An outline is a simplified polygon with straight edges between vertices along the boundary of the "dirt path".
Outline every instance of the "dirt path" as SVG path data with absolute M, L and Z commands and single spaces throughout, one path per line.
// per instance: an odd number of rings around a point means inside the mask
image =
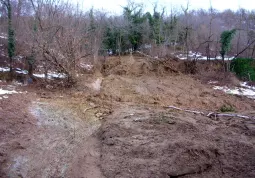
M 98 167 L 98 157 L 99 155 L 96 141 L 92 135 L 100 126 L 100 122 L 97 117 L 94 116 L 94 110 L 87 111 L 82 119 L 69 105 L 60 100 L 39 100 L 41 101 L 32 102 L 29 107 L 29 112 L 33 115 L 34 119 L 33 125 L 29 130 L 25 130 L 18 136 L 14 137 L 18 142 L 20 149 L 12 149 L 12 153 L 7 150 L 3 150 L 9 159 L 4 161 L 6 174 L 10 177 L 92 177 L 102 177 L 100 170 Z M 9 144 L 9 149 L 15 147 L 9 139 L 6 143 L 2 142 L 0 145 Z

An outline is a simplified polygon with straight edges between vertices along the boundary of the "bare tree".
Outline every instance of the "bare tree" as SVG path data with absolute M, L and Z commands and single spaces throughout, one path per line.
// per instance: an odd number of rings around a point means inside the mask
M 1 0 L 0 2 L 6 7 L 8 14 L 8 53 L 9 59 L 10 75 L 10 80 L 13 80 L 13 58 L 15 54 L 15 39 L 13 26 L 12 19 L 13 21 L 12 16 L 12 6 L 10 0 Z

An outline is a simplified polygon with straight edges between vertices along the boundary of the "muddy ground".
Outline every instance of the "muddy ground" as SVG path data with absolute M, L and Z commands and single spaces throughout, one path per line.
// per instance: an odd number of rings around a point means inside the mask
M 171 109 L 165 107 L 171 105 L 187 109 L 193 109 L 205 112 L 213 111 L 218 112 L 223 105 L 230 105 L 236 110 L 234 112 L 255 117 L 255 104 L 254 100 L 239 96 L 228 95 L 220 91 L 213 90 L 211 85 L 192 76 L 176 73 L 175 69 L 163 76 L 152 73 L 153 67 L 145 65 L 139 60 L 140 68 L 138 73 L 127 73 L 131 65 L 138 67 L 133 60 L 121 64 L 121 70 L 114 68 L 111 73 L 109 67 L 105 69 L 107 74 L 100 76 L 85 75 L 79 77 L 79 83 L 74 88 L 66 90 L 54 89 L 41 89 L 28 86 L 11 86 L 22 93 L 14 94 L 0 100 L 0 177 L 22 177 L 26 178 L 41 177 L 99 178 L 104 177 L 110 178 L 115 177 L 172 177 L 237 177 L 255 177 L 255 119 L 244 119 L 232 117 L 223 117 L 211 118 L 204 116 Z M 2 82 L 0 84 L 2 88 L 8 88 L 10 84 Z

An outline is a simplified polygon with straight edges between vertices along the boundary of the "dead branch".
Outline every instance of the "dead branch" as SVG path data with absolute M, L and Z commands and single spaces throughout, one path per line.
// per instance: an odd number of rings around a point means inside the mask
M 212 113 L 207 114 L 206 116 L 211 118 L 212 117 L 237 117 L 245 119 L 254 119 L 254 117 L 247 116 L 236 114 L 225 114 L 210 112 Z
M 247 50 L 254 42 L 255 44 L 255 38 L 252 42 L 248 42 L 246 46 L 239 52 L 238 51 L 238 55 L 237 53 L 234 58 L 236 58 L 241 54 Z
M 255 119 L 255 117 L 242 115 L 234 113 L 225 114 L 223 113 L 210 112 L 207 114 L 204 113 L 204 112 L 192 110 L 183 109 L 173 106 L 169 106 L 165 108 L 169 108 L 177 110 L 191 113 L 195 114 L 199 114 L 210 118 L 225 117 L 236 117 L 244 119 Z
M 170 108 L 178 110 L 187 112 L 191 113 L 204 115 L 204 113 L 199 111 L 189 110 L 183 109 L 173 106 L 169 106 L 166 108 Z

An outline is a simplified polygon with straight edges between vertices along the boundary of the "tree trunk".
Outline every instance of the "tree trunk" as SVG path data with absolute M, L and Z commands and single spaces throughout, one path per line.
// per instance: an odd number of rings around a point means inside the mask
M 5 4 L 7 8 L 8 12 L 8 50 L 10 70 L 9 76 L 11 81 L 13 80 L 13 58 L 15 51 L 15 44 L 14 40 L 15 40 L 14 36 L 14 32 L 12 24 L 12 9 L 11 5 L 10 0 L 7 0 L 7 3 Z
M 255 51 L 255 44 L 253 47 L 251 58 L 253 58 Z
M 28 74 L 31 79 L 33 76 L 33 66 L 29 61 L 28 64 Z
M 10 65 L 9 63 L 10 67 L 9 76 L 10 81 L 14 80 L 13 79 L 13 59 L 14 58 L 10 57 L 9 61 Z

